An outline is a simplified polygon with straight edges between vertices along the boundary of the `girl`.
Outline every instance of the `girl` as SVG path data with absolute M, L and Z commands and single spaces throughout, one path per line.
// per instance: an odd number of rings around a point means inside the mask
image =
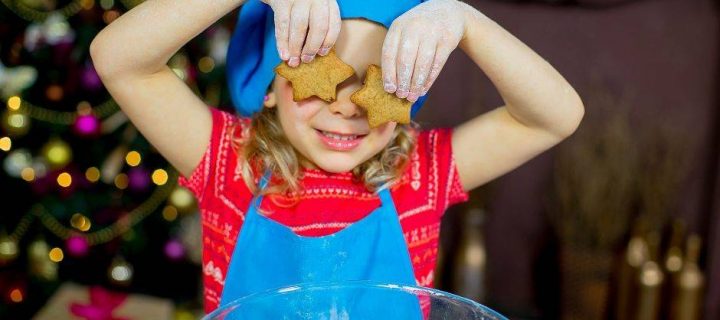
M 101 31 L 91 44 L 91 54 L 103 83 L 137 128 L 183 176 L 180 182 L 197 195 L 202 216 L 205 307 L 207 312 L 249 293 L 303 282 L 357 280 L 369 280 L 427 286 L 432 285 L 441 215 L 449 205 L 467 200 L 467 192 L 513 169 L 574 133 L 584 114 L 584 107 L 576 91 L 542 58 L 477 9 L 456 0 L 403 1 L 269 0 L 171 0 L 152 0 L 138 5 Z M 349 96 L 360 88 L 369 63 L 381 66 L 386 91 L 413 102 L 413 115 L 421 104 L 449 55 L 457 47 L 461 48 L 493 82 L 506 104 L 453 128 L 420 131 L 414 126 L 389 122 L 371 130 L 364 110 L 350 101 Z M 165 65 L 171 56 L 188 41 L 224 15 L 244 3 L 228 53 L 228 77 L 233 101 L 241 116 L 210 109 Z M 282 61 L 293 68 L 331 50 L 355 70 L 355 75 L 337 86 L 337 99 L 331 103 L 314 97 L 293 102 L 291 82 L 273 73 L 273 67 Z

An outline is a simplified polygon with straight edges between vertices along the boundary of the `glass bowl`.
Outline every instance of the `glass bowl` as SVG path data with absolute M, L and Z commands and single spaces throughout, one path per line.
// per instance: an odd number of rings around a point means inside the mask
M 466 298 L 439 290 L 423 287 L 388 284 L 369 281 L 348 281 L 344 282 L 330 282 L 296 285 L 252 294 L 233 301 L 205 316 L 202 320 L 279 319 L 320 319 L 325 320 L 370 319 L 417 320 L 424 319 L 455 319 L 508 320 L 504 316 L 478 303 Z

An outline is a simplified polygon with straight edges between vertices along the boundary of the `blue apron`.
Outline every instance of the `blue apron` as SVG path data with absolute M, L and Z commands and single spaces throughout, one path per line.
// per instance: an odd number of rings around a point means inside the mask
M 255 293 L 294 285 L 363 280 L 401 285 L 416 286 L 413 268 L 394 203 L 388 189 L 384 187 L 379 193 L 382 205 L 360 220 L 333 234 L 317 237 L 309 237 L 298 235 L 289 228 L 257 212 L 263 196 L 255 197 L 251 202 L 231 257 L 220 302 L 221 307 L 239 298 Z M 357 289 L 348 289 L 337 291 L 309 291 L 298 295 L 277 296 L 273 299 L 254 299 L 232 312 L 232 319 L 374 319 L 379 318 L 410 320 L 422 319 L 422 314 L 417 297 L 410 295 L 400 295 L 396 292 L 370 292 Z M 269 174 L 261 178 L 261 189 L 267 184 Z

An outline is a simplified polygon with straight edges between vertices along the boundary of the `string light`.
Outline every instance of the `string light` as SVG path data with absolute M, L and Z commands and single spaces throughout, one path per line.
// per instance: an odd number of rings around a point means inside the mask
M 10 151 L 10 150 L 12 146 L 12 142 L 10 138 L 8 137 L 2 137 L 4 138 L 0 138 L 0 150 L 5 151 Z
M 69 187 L 72 183 L 72 178 L 70 174 L 66 172 L 64 172 L 57 176 L 57 183 L 62 187 Z
M 156 169 L 152 174 L 152 180 L 156 185 L 161 186 L 168 182 L 168 175 L 166 171 L 162 169 Z
M 206 56 L 206 57 L 201 58 L 198 63 L 198 67 L 201 72 L 206 73 L 210 73 L 215 67 L 215 60 L 210 57 Z
M 23 295 L 22 291 L 18 288 L 15 288 L 11 290 L 9 295 L 12 302 L 17 303 L 18 303 L 22 302 L 24 298 Z
M 102 16 L 105 23 L 108 24 L 112 23 L 112 22 L 121 16 L 121 13 L 116 10 L 106 10 L 103 14 Z
M 22 169 L 20 174 L 22 179 L 28 182 L 30 182 L 34 181 L 36 176 L 35 174 L 35 170 L 31 167 L 27 167 Z
M 172 182 L 155 189 L 149 198 L 135 208 L 122 218 L 117 220 L 112 224 L 96 231 L 81 235 L 86 239 L 88 244 L 92 246 L 106 243 L 118 237 L 127 233 L 132 227 L 140 222 L 156 210 L 165 201 L 176 186 L 177 172 L 174 170 L 169 170 L 170 174 L 169 178 Z M 22 217 L 15 229 L 8 237 L 16 244 L 20 240 L 27 231 L 34 218 L 38 218 L 43 226 L 59 238 L 66 240 L 74 234 L 77 234 L 75 230 L 66 227 L 52 214 L 41 204 L 34 205 L 30 212 Z M 3 252 L 10 249 L 0 246 L 0 251 L 4 250 Z
M 19 110 L 21 105 L 21 101 L 20 97 L 16 96 L 13 96 L 8 99 L 7 104 L 8 109 L 15 111 Z
M 98 181 L 100 177 L 100 171 L 98 168 L 94 167 L 91 167 L 87 169 L 85 173 L 85 176 L 88 181 L 93 182 L 93 183 Z
M 92 246 L 98 245 L 109 242 L 129 232 L 134 225 L 138 224 L 158 208 L 163 201 L 167 200 L 168 196 L 174 189 L 177 184 L 173 183 L 159 187 L 142 203 L 130 212 L 122 219 L 117 220 L 113 224 L 91 233 L 82 235 L 86 239 L 88 244 Z M 39 218 L 41 224 L 58 238 L 66 240 L 77 231 L 64 226 L 41 204 L 35 204 L 27 214 L 23 216 L 13 232 L 8 237 L 9 241 L 5 244 L 0 245 L 0 253 L 8 253 L 17 252 L 17 244 L 27 231 L 35 218 Z M 169 168 L 173 182 L 177 182 L 178 172 Z
M 129 166 L 134 167 L 139 165 L 141 161 L 141 156 L 139 152 L 133 150 L 133 151 L 128 152 L 128 153 L 125 158 L 126 162 Z
M 72 226 L 77 229 L 84 232 L 88 231 L 90 229 L 91 223 L 89 219 L 85 216 L 84 215 L 79 213 L 75 213 L 71 218 L 71 226 Z
M 168 205 L 163 209 L 162 214 L 163 218 L 168 221 L 174 221 L 177 217 L 178 213 L 177 209 L 173 206 Z
M 51 84 L 53 85 L 49 85 L 46 89 L 46 95 L 50 100 L 55 101 L 60 101 L 63 97 L 64 95 L 64 91 L 61 86 L 60 86 L 56 84 Z
M 75 111 L 57 111 L 51 108 L 35 105 L 27 101 L 23 101 L 18 97 L 13 97 L 17 99 L 10 98 L 8 101 L 8 109 L 12 112 L 18 111 L 34 119 L 60 125 L 72 125 L 74 124 L 79 113 Z M 111 99 L 109 99 L 104 102 L 91 108 L 92 108 L 92 113 L 98 118 L 105 118 L 111 116 L 119 111 L 119 107 L 115 101 Z M 4 2 L 9 0 L 0 0 Z
M 51 249 L 48 255 L 50 260 L 54 262 L 61 262 L 64 258 L 64 254 L 61 248 L 57 247 Z
M 120 173 L 115 177 L 114 182 L 115 186 L 119 189 L 123 190 L 127 188 L 129 183 L 129 181 L 128 176 L 124 173 Z

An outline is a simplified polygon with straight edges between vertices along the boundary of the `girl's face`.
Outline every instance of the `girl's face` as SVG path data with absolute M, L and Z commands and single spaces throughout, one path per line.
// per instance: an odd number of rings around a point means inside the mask
M 355 74 L 337 87 L 336 101 L 329 103 L 316 97 L 312 97 L 298 102 L 293 101 L 292 84 L 283 77 L 276 76 L 272 88 L 279 120 L 287 138 L 303 159 L 301 163 L 304 167 L 317 168 L 336 173 L 349 171 L 378 153 L 388 145 L 397 124 L 391 121 L 374 129 L 369 127 L 365 110 L 350 101 L 350 95 L 361 87 L 365 72 L 369 64 L 381 65 L 381 49 L 387 31 L 382 25 L 360 19 L 348 19 L 342 21 L 341 31 L 335 46 L 336 52 L 340 59 L 354 68 Z

